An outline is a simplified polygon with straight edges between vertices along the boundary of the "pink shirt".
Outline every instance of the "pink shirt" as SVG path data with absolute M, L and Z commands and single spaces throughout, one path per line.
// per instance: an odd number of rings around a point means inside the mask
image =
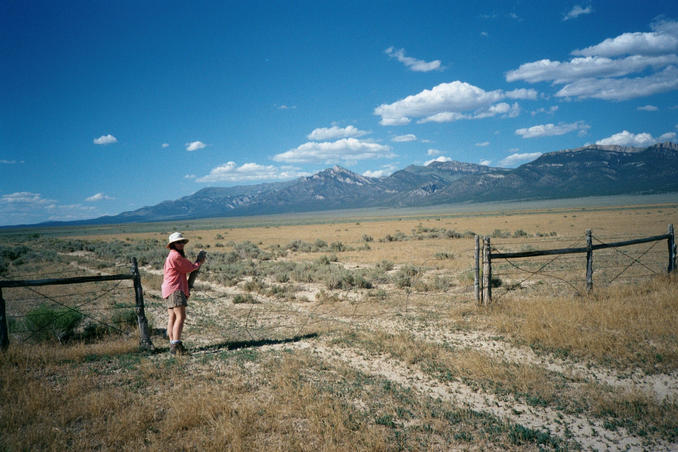
M 187 274 L 199 268 L 201 263 L 193 263 L 188 259 L 184 257 L 176 250 L 170 250 L 164 265 L 164 276 L 162 286 L 162 297 L 167 298 L 175 291 L 180 290 L 185 294 L 187 298 L 190 296 L 188 284 Z

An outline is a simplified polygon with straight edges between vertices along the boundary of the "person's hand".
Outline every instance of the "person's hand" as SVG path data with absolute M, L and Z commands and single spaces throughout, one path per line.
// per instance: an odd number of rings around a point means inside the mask
M 204 262 L 206 259 L 206 251 L 202 250 L 201 250 L 198 255 L 197 258 L 197 262 L 204 263 Z

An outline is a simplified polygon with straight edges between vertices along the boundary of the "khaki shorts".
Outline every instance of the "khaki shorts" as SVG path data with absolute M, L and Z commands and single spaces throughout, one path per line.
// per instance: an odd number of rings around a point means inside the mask
M 170 295 L 167 299 L 167 309 L 171 309 L 176 307 L 187 306 L 187 298 L 185 294 L 181 290 L 177 290 Z

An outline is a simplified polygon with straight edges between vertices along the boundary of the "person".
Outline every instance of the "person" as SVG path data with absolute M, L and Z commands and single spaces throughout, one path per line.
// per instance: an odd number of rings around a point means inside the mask
M 188 241 L 181 232 L 175 232 L 169 235 L 167 247 L 170 251 L 166 259 L 163 270 L 162 297 L 167 300 L 168 318 L 167 333 L 170 339 L 170 354 L 186 354 L 187 350 L 183 345 L 181 337 L 185 319 L 187 302 L 190 295 L 187 275 L 201 267 L 205 260 L 204 254 L 199 255 L 199 259 L 194 263 L 187 259 L 183 248 Z

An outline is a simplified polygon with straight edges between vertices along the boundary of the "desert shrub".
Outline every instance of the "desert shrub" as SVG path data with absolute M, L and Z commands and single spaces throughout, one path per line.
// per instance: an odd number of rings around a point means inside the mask
M 462 238 L 463 235 L 461 233 L 457 232 L 454 230 L 448 230 L 445 232 L 445 236 L 448 238 Z
M 530 235 L 528 233 L 521 229 L 517 229 L 519 230 L 514 231 L 513 236 L 514 238 L 518 238 L 527 237 Z
M 338 241 L 336 242 L 332 242 L 330 245 L 330 249 L 333 251 L 337 252 L 346 251 L 347 249 L 345 245 L 342 242 Z
M 260 302 L 254 298 L 251 294 L 236 294 L 233 298 L 233 303 L 236 304 L 255 304 Z
M 313 245 L 307 242 L 305 242 L 301 240 L 293 240 L 295 241 L 289 243 L 286 247 L 286 249 L 295 252 L 301 251 L 302 252 L 311 252 L 313 249 Z
M 420 274 L 420 268 L 410 265 L 405 265 L 398 270 L 394 276 L 393 279 L 398 288 L 402 288 L 407 287 L 411 287 L 415 278 Z
M 111 321 L 114 326 L 119 329 L 124 329 L 128 327 L 135 327 L 138 322 L 137 316 L 135 310 L 130 308 L 125 309 L 119 309 L 114 312 L 111 318 Z
M 252 292 L 261 292 L 264 287 L 264 283 L 260 281 L 257 279 L 253 279 L 244 283 L 243 288 L 245 291 Z
M 446 252 L 439 252 L 434 254 L 434 256 L 436 259 L 443 260 L 449 259 L 450 260 L 454 259 L 454 255 L 452 253 Z
M 323 240 L 319 239 L 316 239 L 315 243 L 314 241 L 314 248 L 317 250 L 327 248 L 328 244 Z
M 454 285 L 449 277 L 443 277 L 436 275 L 431 283 L 432 288 L 438 291 L 442 292 L 447 290 Z
M 377 268 L 385 272 L 386 272 L 390 271 L 394 269 L 394 263 L 390 261 L 386 260 L 382 260 L 382 261 L 376 264 L 376 268 Z
M 507 231 L 503 231 L 500 229 L 496 229 L 492 232 L 491 237 L 494 238 L 507 238 L 511 237 L 511 233 Z
M 83 319 L 83 314 L 78 311 L 67 308 L 54 309 L 44 304 L 28 312 L 25 318 L 25 329 L 30 333 L 30 337 L 39 341 L 55 339 L 62 343 L 73 336 L 74 331 Z
M 362 241 L 366 242 L 370 242 L 373 241 L 373 237 L 367 234 L 363 234 L 362 237 Z

